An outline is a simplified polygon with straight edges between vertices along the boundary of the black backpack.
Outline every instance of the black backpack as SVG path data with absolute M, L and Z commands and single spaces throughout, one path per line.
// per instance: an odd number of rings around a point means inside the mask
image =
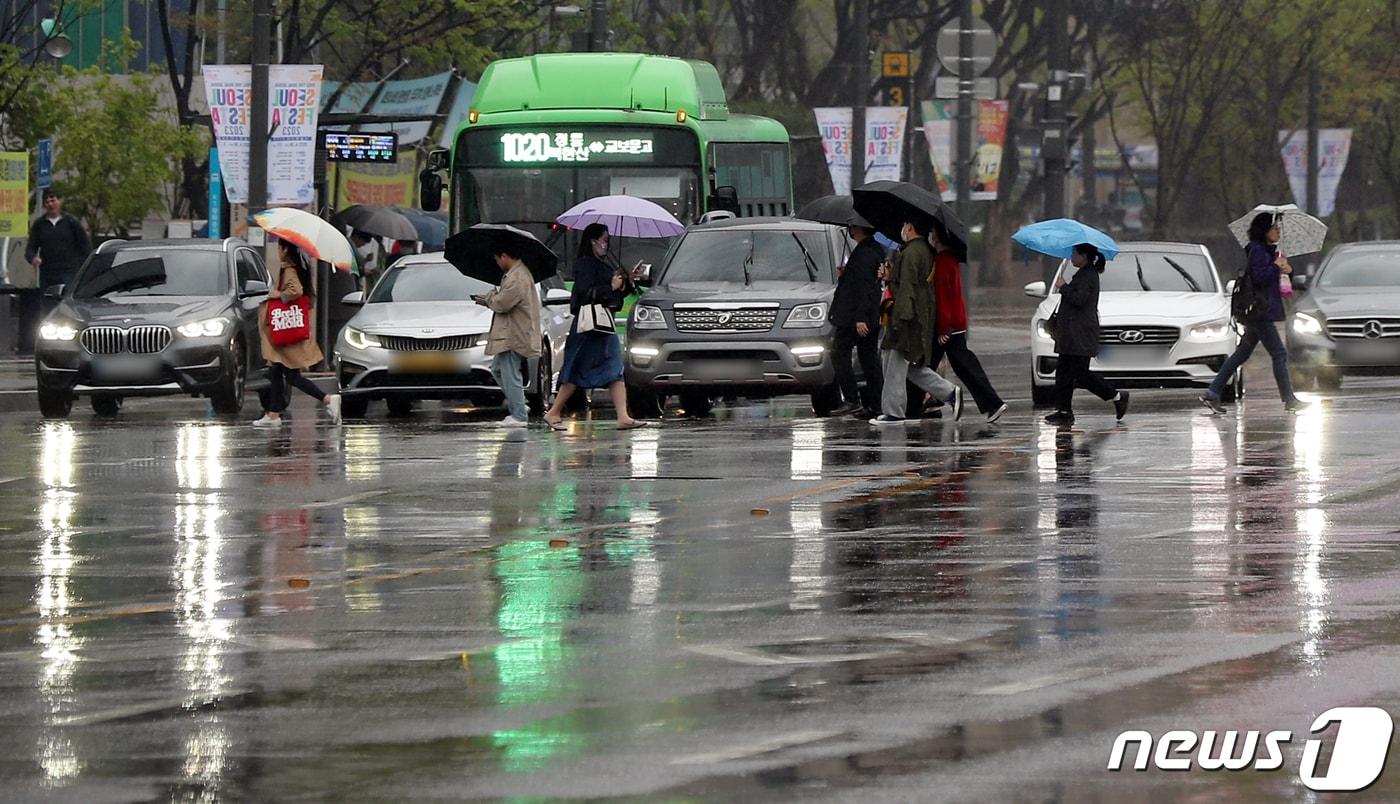
M 1247 246 L 1245 252 L 1246 256 L 1245 263 L 1236 279 L 1231 298 L 1231 316 L 1238 323 L 1248 323 L 1258 318 L 1266 302 L 1253 279 L 1248 265 Z

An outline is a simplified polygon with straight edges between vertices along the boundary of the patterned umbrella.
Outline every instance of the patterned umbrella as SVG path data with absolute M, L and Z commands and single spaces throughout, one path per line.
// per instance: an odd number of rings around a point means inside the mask
M 1294 256 L 1322 251 L 1328 227 L 1319 219 L 1303 211 L 1295 204 L 1279 205 L 1259 205 L 1242 217 L 1230 223 L 1229 228 L 1241 246 L 1248 245 L 1248 229 L 1253 218 L 1261 213 L 1271 213 L 1280 227 L 1281 238 L 1277 248 L 1286 256 Z
M 590 199 L 580 203 L 559 216 L 556 221 L 572 229 L 581 229 L 593 223 L 600 223 L 606 226 L 610 235 L 624 237 L 651 238 L 663 238 L 677 236 L 685 231 L 684 225 L 661 206 L 645 199 L 623 195 L 610 195 Z
M 295 208 L 272 208 L 253 214 L 255 224 L 280 239 L 289 241 L 318 260 L 328 262 L 339 270 L 350 271 L 354 260 L 352 246 L 341 231 L 330 223 L 310 213 Z

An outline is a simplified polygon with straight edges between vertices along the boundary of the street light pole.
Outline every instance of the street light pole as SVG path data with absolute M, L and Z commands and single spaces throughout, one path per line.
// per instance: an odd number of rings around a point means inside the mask
M 967 222 L 970 213 L 971 169 L 973 157 L 973 129 L 974 111 L 972 83 L 975 77 L 972 60 L 973 56 L 973 35 L 974 17 L 971 0 L 960 0 L 959 17 L 958 57 L 957 142 L 955 168 L 956 211 L 959 218 Z
M 851 177 L 850 184 L 852 190 L 865 183 L 866 119 L 865 111 L 869 89 L 869 35 L 870 29 L 869 0 L 856 0 L 854 6 L 854 46 L 850 58 L 849 88 L 851 107 L 850 158 Z
M 251 80 L 248 194 L 249 212 L 259 211 L 267 207 L 268 146 L 269 132 L 268 105 L 270 86 L 269 69 L 271 0 L 254 0 L 251 60 Z
M 1041 152 L 1044 168 L 1044 219 L 1050 219 L 1065 217 L 1065 178 L 1068 156 L 1068 139 L 1065 96 L 1069 75 L 1068 24 L 1066 0 L 1050 0 L 1045 21 L 1048 28 L 1048 68 L 1047 101 Z M 1047 284 L 1051 282 L 1059 261 L 1056 257 L 1043 260 L 1043 275 Z
M 1305 204 L 1307 213 L 1316 216 L 1320 212 L 1319 196 L 1319 151 L 1318 100 L 1320 77 L 1316 63 L 1310 65 L 1307 102 L 1307 154 L 1306 193 Z

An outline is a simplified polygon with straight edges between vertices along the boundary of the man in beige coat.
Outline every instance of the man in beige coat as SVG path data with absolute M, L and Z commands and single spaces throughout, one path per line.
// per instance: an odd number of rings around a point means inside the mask
M 504 427 L 525 427 L 529 422 L 523 384 L 523 367 L 529 358 L 541 356 L 540 343 L 541 324 L 539 295 L 530 271 L 516 255 L 501 251 L 495 255 L 497 265 L 504 271 L 504 277 L 499 287 L 484 296 L 477 296 L 475 301 L 493 310 L 493 317 L 487 338 L 486 354 L 493 357 L 491 371 L 505 396 L 509 414 L 500 422 Z

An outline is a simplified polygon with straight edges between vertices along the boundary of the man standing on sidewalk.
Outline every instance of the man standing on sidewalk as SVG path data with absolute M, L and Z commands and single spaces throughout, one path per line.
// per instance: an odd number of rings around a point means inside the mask
M 856 245 L 842 268 L 831 306 L 830 319 L 834 329 L 833 350 L 836 380 L 844 399 L 844 405 L 836 410 L 832 415 L 846 415 L 861 412 L 868 418 L 878 415 L 882 387 L 878 345 L 881 289 L 878 273 L 885 254 L 874 238 L 874 229 L 861 225 L 850 225 L 847 230 Z M 859 393 L 851 358 L 853 348 L 858 357 L 865 382 L 864 399 Z
M 540 300 L 531 273 L 517 255 L 502 250 L 495 255 L 496 263 L 505 272 L 501 285 L 484 296 L 478 296 L 474 299 L 494 312 L 484 353 L 493 357 L 491 371 L 506 398 L 508 415 L 500 422 L 501 426 L 515 428 L 528 426 L 528 414 L 523 385 L 523 367 L 529 358 L 540 356 Z

